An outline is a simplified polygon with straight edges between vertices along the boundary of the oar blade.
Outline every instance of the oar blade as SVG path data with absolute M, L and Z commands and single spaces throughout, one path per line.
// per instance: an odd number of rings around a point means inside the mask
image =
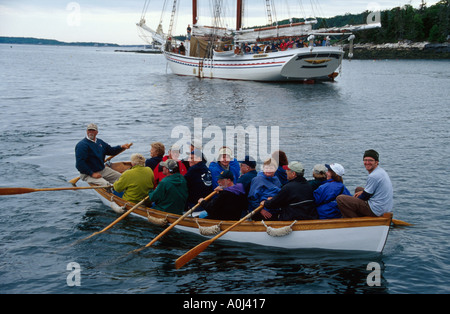
M 411 226 L 414 225 L 407 222 L 401 220 L 393 219 L 392 220 L 392 224 L 395 226 Z
M 213 239 L 202 242 L 198 245 L 183 255 L 178 258 L 175 262 L 175 268 L 178 269 L 182 267 L 187 263 L 198 255 L 206 249 L 213 241 Z
M 3 187 L 5 188 L 0 188 L 0 195 L 7 195 L 22 194 L 29 193 L 37 191 L 36 190 L 32 188 L 14 187 Z

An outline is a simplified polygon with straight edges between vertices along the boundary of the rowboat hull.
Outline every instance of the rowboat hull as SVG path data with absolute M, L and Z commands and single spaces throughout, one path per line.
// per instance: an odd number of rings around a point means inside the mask
M 324 220 L 284 221 L 268 221 L 264 223 L 257 221 L 245 221 L 223 235 L 220 239 L 272 247 L 292 249 L 315 249 L 338 250 L 382 252 L 386 242 L 392 220 L 392 214 L 388 213 L 381 217 L 368 217 Z M 196 234 L 205 237 L 211 237 L 216 234 L 210 235 L 205 234 L 205 229 L 217 228 L 218 232 L 232 225 L 236 221 L 223 221 L 186 217 L 174 227 L 180 230 Z M 165 220 L 169 225 L 175 221 L 181 216 L 149 208 L 144 206 L 140 206 L 134 210 L 132 214 L 158 224 Z M 104 204 L 116 211 L 128 210 L 135 205 L 124 200 L 103 189 L 94 189 L 94 193 L 98 195 Z M 284 236 L 268 235 L 280 230 L 288 230 Z
M 174 74 L 186 76 L 196 76 L 202 78 L 214 78 L 236 80 L 263 81 L 291 81 L 314 80 L 329 80 L 335 77 L 336 71 L 341 64 L 344 53 L 340 48 L 330 47 L 315 47 L 312 51 L 308 48 L 302 48 L 290 49 L 285 51 L 255 54 L 236 55 L 231 52 L 220 54 L 216 54 L 211 58 L 200 58 L 168 52 L 164 52 L 165 57 L 171 70 Z

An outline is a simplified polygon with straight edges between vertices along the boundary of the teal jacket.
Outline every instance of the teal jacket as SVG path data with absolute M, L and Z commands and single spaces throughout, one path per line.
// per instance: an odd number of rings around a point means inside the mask
M 174 174 L 166 177 L 160 182 L 155 190 L 149 193 L 149 198 L 154 204 L 152 208 L 159 210 L 181 215 L 186 208 L 186 203 L 188 195 L 188 190 L 186 181 L 183 176 L 179 172 Z

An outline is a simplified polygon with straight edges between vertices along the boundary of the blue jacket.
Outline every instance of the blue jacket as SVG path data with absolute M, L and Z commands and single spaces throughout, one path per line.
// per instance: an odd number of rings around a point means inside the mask
M 351 195 L 348 190 L 342 182 L 337 182 L 331 179 L 329 179 L 314 191 L 314 196 L 317 207 L 317 211 L 320 219 L 324 219 L 341 218 L 342 215 L 337 206 L 336 197 L 341 194 L 347 195 Z
M 112 147 L 108 144 L 102 140 L 97 138 L 95 142 L 88 140 L 90 139 L 85 138 L 76 145 L 75 149 L 76 163 L 76 167 L 80 173 L 85 174 L 91 176 L 95 172 L 99 172 L 105 168 L 104 161 L 106 155 L 115 155 L 123 151 L 120 145 Z
M 282 166 L 279 166 L 276 171 L 275 175 L 279 178 L 281 185 L 283 186 L 289 182 L 289 180 L 287 178 L 287 174 L 285 168 L 284 170 Z
M 218 185 L 217 181 L 219 177 L 220 173 L 226 169 L 222 168 L 220 164 L 217 162 L 211 162 L 209 168 L 210 172 L 211 170 L 213 188 L 216 188 Z M 240 175 L 240 167 L 239 162 L 235 159 L 234 159 L 230 161 L 229 166 L 229 170 L 233 173 L 234 177 L 234 184 L 236 184 L 238 179 Z
M 242 183 L 244 187 L 246 194 L 248 194 L 250 189 L 252 179 L 257 176 L 257 171 L 255 170 L 251 170 L 253 171 L 247 172 L 247 173 L 242 175 L 238 178 L 237 183 Z
M 281 185 L 280 181 L 277 176 L 269 177 L 265 176 L 263 172 L 259 172 L 256 177 L 252 179 L 252 180 L 248 197 L 249 203 L 249 210 L 253 210 L 259 206 L 262 200 L 267 200 L 268 197 L 272 197 L 276 195 L 281 189 Z

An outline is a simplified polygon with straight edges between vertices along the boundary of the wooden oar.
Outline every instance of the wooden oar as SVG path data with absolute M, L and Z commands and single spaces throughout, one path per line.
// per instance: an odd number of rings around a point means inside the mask
M 212 243 L 219 238 L 229 231 L 255 214 L 263 208 L 263 205 L 261 205 L 243 218 L 224 230 L 214 237 L 201 243 L 183 255 L 178 258 L 175 263 L 175 268 L 178 269 L 185 265 L 187 263 L 198 255 L 208 247 Z
M 413 224 L 408 223 L 404 221 L 395 219 L 392 219 L 392 224 L 395 226 L 412 226 Z
M 173 223 L 162 232 L 145 246 L 130 252 L 128 253 L 136 253 L 148 247 L 149 247 L 178 224 L 181 221 L 187 216 L 192 213 L 195 209 L 197 209 L 200 204 L 199 202 L 197 205 L 196 205 L 180 217 Z M 218 191 L 214 191 L 208 195 L 204 200 L 207 201 L 211 199 L 217 192 Z
M 0 195 L 5 195 L 24 194 L 33 192 L 50 191 L 72 190 L 91 189 L 93 189 L 108 188 L 112 186 L 89 186 L 87 187 L 74 187 L 52 188 L 41 188 L 37 189 L 35 188 L 13 187 L 4 187 L 0 188 Z
M 94 233 L 87 237 L 76 242 L 77 243 L 88 239 L 94 236 L 102 233 L 108 230 L 116 224 L 122 220 L 127 216 L 134 210 L 145 202 L 149 197 L 148 195 L 147 197 L 146 197 L 123 214 L 113 222 L 102 230 Z
M 76 186 L 76 183 L 80 180 L 80 176 L 77 177 L 72 179 L 67 182 L 71 183 L 74 186 Z M 124 151 L 128 149 L 123 149 L 122 151 L 115 155 L 110 156 L 107 158 L 106 158 L 104 162 L 106 163 L 107 162 L 116 156 L 120 154 Z M 133 144 L 134 143 L 130 143 L 130 148 Z

